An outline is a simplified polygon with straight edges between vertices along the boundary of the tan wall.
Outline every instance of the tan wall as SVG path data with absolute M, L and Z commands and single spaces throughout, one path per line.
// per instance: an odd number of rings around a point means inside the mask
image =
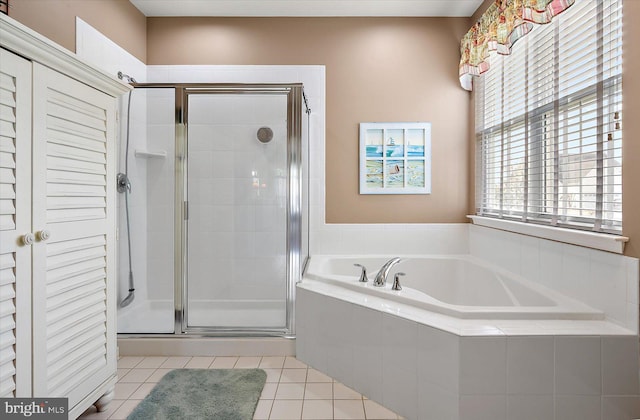
M 148 33 L 148 64 L 256 64 L 287 65 L 326 64 L 326 220 L 330 223 L 461 222 L 465 221 L 468 205 L 468 94 L 459 87 L 456 70 L 459 58 L 459 40 L 469 27 L 467 18 L 149 18 L 147 23 Z M 427 121 L 432 123 L 433 186 L 431 195 L 358 195 L 358 122 L 390 122 L 394 121 Z
M 9 16 L 75 53 L 75 16 L 79 17 L 142 61 L 146 62 L 146 17 L 127 0 L 11 0 Z
M 625 249 L 625 254 L 631 256 L 640 258 L 640 117 L 640 81 L 637 76 L 640 72 L 640 26 L 636 22 L 640 21 L 640 1 L 628 0 L 624 2 L 623 17 L 623 139 L 623 234 L 631 238 Z

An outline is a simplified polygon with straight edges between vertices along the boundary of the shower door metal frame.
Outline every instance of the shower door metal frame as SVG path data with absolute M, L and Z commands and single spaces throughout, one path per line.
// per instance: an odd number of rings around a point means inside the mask
M 295 320 L 294 316 L 295 284 L 300 281 L 304 264 L 302 253 L 302 186 L 303 182 L 302 161 L 302 122 L 303 86 L 300 82 L 293 84 L 140 84 L 139 87 L 175 87 L 175 135 L 176 147 L 175 220 L 174 231 L 176 240 L 174 258 L 175 262 L 174 303 L 175 326 L 174 334 L 204 335 L 211 336 L 262 336 L 295 337 Z M 188 255 L 187 232 L 188 215 L 187 200 L 187 174 L 188 156 L 187 151 L 188 97 L 193 94 L 287 94 L 287 220 L 286 243 L 286 322 L 284 328 L 239 327 L 188 327 L 187 288 L 188 283 L 187 260 Z

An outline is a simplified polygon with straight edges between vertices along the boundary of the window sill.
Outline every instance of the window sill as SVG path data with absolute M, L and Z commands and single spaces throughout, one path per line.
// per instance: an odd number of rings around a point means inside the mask
M 519 222 L 480 216 L 472 215 L 466 216 L 471 219 L 474 225 L 498 229 L 525 235 L 581 246 L 587 247 L 619 254 L 623 254 L 625 244 L 629 241 L 628 237 L 583 231 L 552 227 Z

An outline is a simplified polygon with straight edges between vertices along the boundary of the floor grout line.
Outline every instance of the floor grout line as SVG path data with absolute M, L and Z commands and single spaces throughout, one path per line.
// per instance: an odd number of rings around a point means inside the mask
M 314 406 L 319 410 L 329 410 L 318 401 L 329 401 L 331 406 L 331 414 L 326 414 L 329 418 L 334 419 L 336 415 L 336 401 L 360 401 L 363 418 L 367 419 L 366 397 L 342 383 L 327 375 L 328 381 L 310 381 L 309 372 L 313 368 L 292 357 L 283 357 L 280 364 L 280 358 L 269 359 L 265 356 L 251 357 L 252 361 L 249 365 L 257 364 L 257 369 L 268 369 L 279 373 L 277 381 L 264 383 L 276 386 L 271 399 L 259 397 L 258 404 L 262 401 L 267 401 L 262 406 L 269 404 L 268 411 L 265 415 L 268 420 L 274 413 L 274 408 L 277 404 L 280 410 L 287 406 L 286 401 L 295 401 L 300 402 L 289 407 L 299 407 L 300 411 L 295 419 L 301 420 L 305 414 L 305 407 L 312 411 Z M 108 415 L 104 413 L 86 412 L 89 414 L 81 416 L 81 420 L 122 418 L 128 416 L 127 409 L 134 409 L 144 396 L 135 393 L 144 386 L 151 390 L 161 379 L 160 373 L 176 369 L 185 368 L 193 361 L 195 357 L 180 357 L 179 364 L 177 358 L 159 356 L 143 357 L 135 363 L 131 363 L 134 367 L 129 367 L 129 360 L 119 368 L 122 375 L 117 382 L 124 389 L 135 387 L 125 400 L 113 400 L 119 402 L 112 409 L 107 411 Z M 231 367 L 225 367 L 231 369 L 243 369 L 248 367 L 240 367 L 250 359 L 243 359 L 250 356 L 212 356 L 211 362 L 204 368 L 200 367 L 195 369 L 215 369 L 213 366 L 217 359 L 224 357 L 229 359 L 219 359 L 219 363 L 225 364 L 233 358 L 235 359 Z M 324 394 L 319 394 L 318 398 L 308 399 L 308 384 L 330 384 L 330 393 Z M 296 386 L 302 386 L 302 392 L 300 398 L 276 398 L 282 385 L 288 385 L 284 388 L 297 389 Z M 145 375 L 138 369 L 142 369 L 152 372 L 141 382 L 120 382 L 124 377 L 131 373 L 131 378 L 136 380 Z M 303 381 L 299 382 L 298 371 L 304 369 Z M 341 398 L 336 399 L 336 385 L 340 388 Z M 166 367 L 166 362 L 170 365 L 179 365 L 186 360 L 181 367 Z M 343 407 L 348 406 L 355 407 L 354 403 L 340 403 Z M 289 375 L 283 380 L 283 371 Z M 402 418 L 394 414 L 393 419 Z M 372 408 L 372 416 L 377 409 Z M 359 398 L 352 398 L 357 394 Z M 263 363 L 267 366 L 261 368 Z M 307 412 L 306 417 L 311 413 Z M 287 367 L 288 358 L 289 362 Z

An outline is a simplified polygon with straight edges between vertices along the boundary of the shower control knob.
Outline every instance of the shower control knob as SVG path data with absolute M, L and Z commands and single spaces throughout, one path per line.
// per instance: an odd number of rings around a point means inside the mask
M 21 239 L 23 245 L 31 245 L 34 243 L 35 239 L 33 233 L 28 233 L 24 235 L 23 235 Z
M 37 237 L 39 241 L 45 241 L 49 239 L 50 237 L 50 231 L 49 231 L 45 229 L 37 233 Z

